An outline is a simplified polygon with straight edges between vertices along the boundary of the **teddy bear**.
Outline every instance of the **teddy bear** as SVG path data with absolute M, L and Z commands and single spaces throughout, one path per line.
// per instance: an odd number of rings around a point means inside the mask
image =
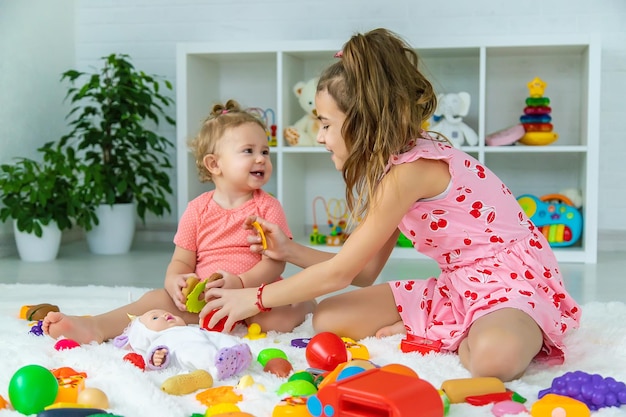
M 284 136 L 287 143 L 291 146 L 314 146 L 319 145 L 316 140 L 317 135 L 319 128 L 319 123 L 315 109 L 314 99 L 319 78 L 315 77 L 307 81 L 301 81 L 295 84 L 293 88 L 294 93 L 298 99 L 300 105 L 306 114 L 291 126 L 287 127 L 284 131 Z

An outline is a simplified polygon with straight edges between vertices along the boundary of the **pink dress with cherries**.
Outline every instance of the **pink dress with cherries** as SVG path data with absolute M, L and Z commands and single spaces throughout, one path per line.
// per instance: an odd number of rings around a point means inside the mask
M 417 250 L 438 262 L 441 272 L 438 278 L 420 279 L 390 282 L 399 313 L 409 334 L 442 341 L 444 350 L 456 351 L 472 323 L 484 315 L 502 308 L 514 308 L 524 311 L 537 322 L 544 334 L 544 345 L 538 357 L 554 362 L 563 361 L 563 336 L 570 329 L 579 327 L 581 309 L 564 288 L 556 259 L 546 239 L 525 214 L 507 186 L 490 170 L 471 156 L 445 143 L 428 140 L 419 140 L 405 152 L 390 158 L 390 166 L 414 161 L 420 158 L 443 160 L 449 165 L 451 180 L 447 193 L 434 199 L 419 201 L 413 204 L 398 226 L 405 236 L 411 240 Z

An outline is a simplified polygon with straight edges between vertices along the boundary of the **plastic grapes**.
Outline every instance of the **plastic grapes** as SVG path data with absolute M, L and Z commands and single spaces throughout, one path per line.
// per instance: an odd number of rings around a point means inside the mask
M 566 396 L 580 401 L 586 404 L 590 410 L 597 410 L 603 407 L 619 407 L 626 403 L 626 383 L 617 381 L 611 377 L 603 377 L 597 374 L 591 374 L 581 371 L 576 371 L 572 372 L 568 372 L 559 377 L 553 379 L 551 387 L 540 391 L 538 396 L 540 398 L 549 393 Z

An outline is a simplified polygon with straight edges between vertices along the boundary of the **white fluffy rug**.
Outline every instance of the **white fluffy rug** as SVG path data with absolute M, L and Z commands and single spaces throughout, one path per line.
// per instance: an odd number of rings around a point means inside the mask
M 14 372 L 24 365 L 38 364 L 50 369 L 68 367 L 87 373 L 86 386 L 99 388 L 107 394 L 111 408 L 107 411 L 125 417 L 153 416 L 174 417 L 188 417 L 195 413 L 204 413 L 207 409 L 195 399 L 195 394 L 179 397 L 167 395 L 160 390 L 161 381 L 177 373 L 173 370 L 143 372 L 122 360 L 125 352 L 109 344 L 83 346 L 72 350 L 56 351 L 53 347 L 55 341 L 48 337 L 30 335 L 27 321 L 18 319 L 20 306 L 47 302 L 58 305 L 64 313 L 86 315 L 98 314 L 138 298 L 145 290 L 140 288 L 91 286 L 87 287 L 65 287 L 49 285 L 0 285 L 0 395 L 8 400 L 8 384 Z M 538 391 L 549 386 L 553 378 L 571 370 L 581 370 L 626 382 L 626 305 L 622 303 L 591 303 L 584 306 L 582 327 L 568 338 L 569 354 L 564 365 L 551 368 L 532 366 L 524 377 L 506 385 L 528 399 L 527 406 L 536 401 Z M 417 353 L 405 354 L 398 349 L 401 336 L 380 340 L 372 338 L 362 341 L 368 348 L 373 362 L 379 365 L 398 363 L 410 366 L 424 379 L 439 388 L 445 379 L 470 377 L 454 354 L 433 354 L 423 357 Z M 254 386 L 243 390 L 244 400 L 238 404 L 241 410 L 259 417 L 269 417 L 280 398 L 275 392 L 285 380 L 263 372 L 262 367 L 256 362 L 249 368 L 249 374 L 267 389 L 265 393 Z M 264 339 L 248 341 L 255 357 L 263 348 L 276 347 L 284 349 L 296 371 L 307 368 L 304 350 L 290 347 L 290 339 L 313 336 L 310 318 L 291 334 L 270 334 Z M 493 416 L 490 406 L 476 407 L 465 404 L 451 406 L 449 417 Z M 626 416 L 626 405 L 621 408 L 604 408 L 591 414 L 598 417 Z M 2 410 L 0 416 L 15 416 L 20 414 L 14 411 Z M 220 385 L 236 385 L 237 378 L 219 382 Z

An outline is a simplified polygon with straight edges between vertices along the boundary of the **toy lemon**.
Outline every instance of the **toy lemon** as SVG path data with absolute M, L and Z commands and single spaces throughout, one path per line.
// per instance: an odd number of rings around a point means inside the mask
M 310 415 L 308 412 L 306 404 L 306 397 L 291 396 L 284 399 L 274 408 L 272 413 L 272 417 L 309 417 Z
M 347 337 L 340 338 L 345 342 L 346 348 L 350 355 L 350 359 L 354 359 L 369 360 L 370 357 L 369 352 L 366 346 L 362 344 L 356 342 L 352 339 Z
M 223 404 L 218 404 L 211 406 L 206 410 L 205 417 L 209 417 L 227 415 L 233 412 L 241 412 L 240 408 L 236 405 L 232 403 L 221 403 Z

